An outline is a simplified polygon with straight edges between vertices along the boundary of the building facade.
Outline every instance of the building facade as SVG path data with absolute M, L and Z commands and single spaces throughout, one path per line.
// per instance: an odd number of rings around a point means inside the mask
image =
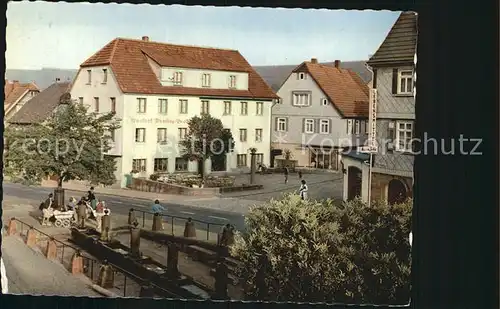
M 5 80 L 4 91 L 5 98 L 4 103 L 4 120 L 6 124 L 8 124 L 8 120 L 18 112 L 24 105 L 24 104 L 30 100 L 40 92 L 39 88 L 34 82 L 28 83 L 21 83 L 16 80 L 13 81 Z
M 115 112 L 121 126 L 116 132 L 111 132 L 114 141 L 113 148 L 108 154 L 115 157 L 117 164 L 116 176 L 124 187 L 124 176 L 134 170 L 143 178 L 155 173 L 197 172 L 197 162 L 189 162 L 181 157 L 182 149 L 177 145 L 187 133 L 189 119 L 196 115 L 207 114 L 220 119 L 226 129 L 230 130 L 235 141 L 235 149 L 220 160 L 208 160 L 205 165 L 207 172 L 214 171 L 239 172 L 248 171 L 250 166 L 250 148 L 257 148 L 257 161 L 268 165 L 270 156 L 271 106 L 279 98 L 255 72 L 238 51 L 166 44 L 149 41 L 145 36 L 141 40 L 115 39 L 82 64 L 71 89 L 72 98 L 89 106 L 89 112 Z
M 369 196 L 368 189 L 371 188 L 370 200 L 383 200 L 391 204 L 402 201 L 413 196 L 413 175 L 414 149 L 416 145 L 413 141 L 415 126 L 415 61 L 417 37 L 417 15 L 412 12 L 403 12 L 393 26 L 382 44 L 367 63 L 373 72 L 373 89 L 376 89 L 377 98 L 376 123 L 376 138 L 378 146 L 377 152 L 372 156 L 371 186 L 369 184 L 369 155 L 351 152 L 343 154 L 343 162 L 345 167 L 344 184 L 344 199 L 348 200 L 358 196 L 367 201 Z
M 368 85 L 354 72 L 340 67 L 338 60 L 332 65 L 319 64 L 317 60 L 313 58 L 295 68 L 279 89 L 280 104 L 276 104 L 273 108 L 273 149 L 281 151 L 281 155 L 277 155 L 274 159 L 278 165 L 285 164 L 285 152 L 291 153 L 291 157 L 286 164 L 290 161 L 296 166 L 320 168 L 338 170 L 340 166 L 340 154 L 344 148 L 355 147 L 365 144 L 368 112 Z

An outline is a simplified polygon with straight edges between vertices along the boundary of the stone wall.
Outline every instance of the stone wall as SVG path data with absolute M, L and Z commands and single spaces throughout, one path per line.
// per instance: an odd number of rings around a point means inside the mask
M 193 196 L 211 196 L 211 197 L 220 195 L 220 188 L 193 188 L 182 186 L 175 184 L 171 184 L 154 181 L 140 178 L 133 178 L 130 188 L 134 190 L 149 192 L 154 192 L 158 193 L 171 194 Z
M 371 201 L 378 200 L 387 200 L 387 186 L 389 182 L 393 179 L 398 179 L 402 181 L 406 186 L 408 190 L 408 196 L 411 198 L 413 195 L 412 189 L 413 187 L 411 178 L 391 175 L 386 174 L 372 173 L 372 181 L 371 188 L 372 186 L 371 197 Z

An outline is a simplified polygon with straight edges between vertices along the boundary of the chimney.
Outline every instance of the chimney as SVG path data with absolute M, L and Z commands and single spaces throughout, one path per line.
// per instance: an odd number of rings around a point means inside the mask
M 310 62 L 314 64 L 317 64 L 318 62 L 317 58 L 311 58 L 311 61 Z
M 335 60 L 334 64 L 335 68 L 339 68 L 340 66 L 340 60 Z
M 147 36 L 142 36 L 142 41 L 144 41 L 148 42 L 149 41 L 149 37 Z

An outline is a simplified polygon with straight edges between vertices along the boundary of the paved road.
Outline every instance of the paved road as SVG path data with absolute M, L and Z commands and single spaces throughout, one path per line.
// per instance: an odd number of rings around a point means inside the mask
M 240 214 L 218 210 L 214 210 L 206 208 L 202 208 L 170 203 L 163 204 L 167 209 L 166 214 L 186 218 L 190 217 L 195 220 L 199 220 L 211 223 L 222 224 L 230 223 L 234 225 L 237 230 L 244 230 L 244 216 Z M 125 197 L 99 194 L 97 191 L 97 197 L 106 202 L 107 206 L 114 212 L 120 214 L 127 215 L 130 208 L 133 208 L 141 210 L 150 211 L 152 202 L 142 199 L 137 199 Z M 46 199 L 49 193 L 54 191 L 50 188 L 34 187 L 24 186 L 20 184 L 7 183 L 3 183 L 3 194 L 6 196 L 12 196 L 20 198 L 32 200 L 38 203 Z M 71 196 L 79 197 L 84 194 L 81 192 L 66 190 L 65 195 L 67 200 Z

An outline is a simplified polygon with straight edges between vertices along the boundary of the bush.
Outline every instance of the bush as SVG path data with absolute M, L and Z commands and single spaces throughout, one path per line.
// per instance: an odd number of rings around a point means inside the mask
M 379 203 L 374 203 L 369 207 L 359 200 L 337 204 L 332 201 L 301 201 L 297 195 L 287 195 L 281 200 L 273 200 L 265 205 L 252 208 L 246 218 L 247 230 L 245 234 L 237 233 L 230 253 L 243 263 L 236 272 L 245 284 L 245 297 L 250 300 L 354 303 L 394 304 L 407 304 L 409 300 L 410 280 L 410 249 L 408 241 L 411 213 L 411 201 L 401 205 L 389 206 Z
M 150 176 L 150 180 L 155 181 L 157 181 L 159 179 L 159 175 L 157 174 L 151 174 Z

